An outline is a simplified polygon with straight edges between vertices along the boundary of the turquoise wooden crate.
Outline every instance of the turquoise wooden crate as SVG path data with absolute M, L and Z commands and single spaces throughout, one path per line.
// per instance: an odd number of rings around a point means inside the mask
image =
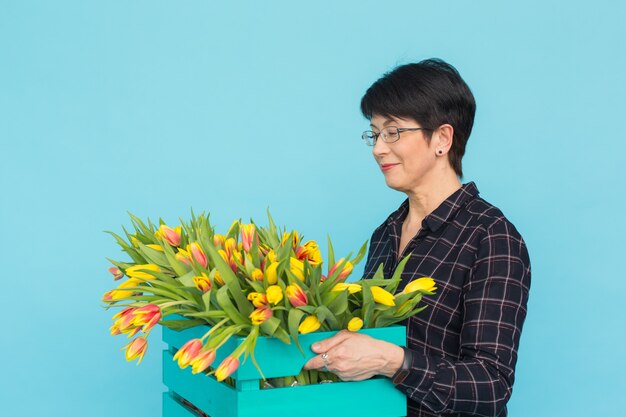
M 368 417 L 398 417 L 406 415 L 406 397 L 394 387 L 390 380 L 382 377 L 358 382 L 340 382 L 280 388 L 260 389 L 261 376 L 249 357 L 232 376 L 235 381 L 235 388 L 217 381 L 214 377 L 201 374 L 192 375 L 190 368 L 180 369 L 173 359 L 174 354 L 186 341 L 203 336 L 209 327 L 201 326 L 178 332 L 163 328 L 163 339 L 169 346 L 163 353 L 163 382 L 170 390 L 163 395 L 163 417 L 194 417 L 198 415 L 192 408 L 196 408 L 211 417 L 255 417 L 269 415 L 273 417 L 318 417 L 322 415 L 332 415 Z M 255 352 L 258 363 L 266 378 L 270 378 L 297 375 L 305 363 L 315 355 L 310 349 L 311 344 L 331 336 L 336 332 L 318 332 L 300 336 L 300 342 L 305 353 L 304 356 L 294 344 L 287 345 L 276 339 L 262 337 L 258 339 Z M 364 329 L 359 332 L 403 346 L 406 342 L 405 326 L 392 326 L 386 328 Z M 244 338 L 231 338 L 218 352 L 215 365 L 219 364 Z

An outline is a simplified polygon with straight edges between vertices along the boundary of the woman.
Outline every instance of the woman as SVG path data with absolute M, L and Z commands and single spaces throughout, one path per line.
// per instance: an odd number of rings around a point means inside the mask
M 363 133 L 363 140 L 373 147 L 373 154 L 388 186 L 407 195 L 407 199 L 373 232 L 364 277 L 371 278 L 380 264 L 384 264 L 385 276 L 390 276 L 401 259 L 410 254 L 399 290 L 412 280 L 421 277 L 433 277 L 437 285 L 436 295 L 423 298 L 428 308 L 407 321 L 407 348 L 402 347 L 361 334 L 344 331 L 313 346 L 317 355 L 306 364 L 305 369 L 320 369 L 325 366 L 344 380 L 361 380 L 377 375 L 387 376 L 408 398 L 407 416 L 471 415 L 506 416 L 506 404 L 511 394 L 520 335 L 525 317 L 530 283 L 530 262 L 523 239 L 501 211 L 481 198 L 474 183 L 461 184 L 462 170 L 461 160 L 473 125 L 475 102 L 471 91 L 454 68 L 441 60 L 433 59 L 398 67 L 378 80 L 368 89 L 361 102 L 362 114 L 371 121 L 371 130 Z

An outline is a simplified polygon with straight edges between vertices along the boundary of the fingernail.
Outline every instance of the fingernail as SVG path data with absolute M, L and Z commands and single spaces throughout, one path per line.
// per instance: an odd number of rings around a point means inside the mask
M 318 351 L 320 346 L 318 343 L 314 343 L 311 347 L 313 351 Z

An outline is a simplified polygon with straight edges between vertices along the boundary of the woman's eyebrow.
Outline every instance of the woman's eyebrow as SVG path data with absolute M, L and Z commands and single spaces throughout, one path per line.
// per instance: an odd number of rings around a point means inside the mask
M 384 127 L 391 123 L 397 123 L 396 120 L 390 118 L 386 118 L 382 126 Z M 370 127 L 374 128 L 378 128 L 375 125 L 370 123 Z

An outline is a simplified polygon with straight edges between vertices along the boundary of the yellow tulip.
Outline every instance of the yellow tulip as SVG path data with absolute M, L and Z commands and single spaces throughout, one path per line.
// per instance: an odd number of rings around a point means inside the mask
M 267 300 L 270 304 L 277 305 L 283 298 L 283 291 L 281 287 L 277 285 L 272 285 L 267 288 L 266 292 Z
M 277 261 L 277 256 L 274 250 L 270 249 L 267 254 L 266 256 L 266 260 L 268 260 L 272 263 L 278 262 Z
M 278 278 L 277 269 L 279 265 L 279 262 L 275 262 L 266 267 L 265 272 L 265 276 L 269 284 L 273 285 L 277 283 Z
M 262 271 L 258 268 L 256 268 L 252 271 L 251 276 L 251 278 L 256 281 L 263 281 L 264 275 Z
M 125 272 L 127 276 L 131 278 L 135 278 L 147 280 L 151 280 L 155 279 L 155 276 L 144 271 L 162 272 L 161 270 L 157 265 L 153 264 L 141 264 L 128 267 Z
M 303 262 L 294 257 L 290 258 L 290 270 L 296 277 L 302 281 L 304 281 L 304 266 Z
M 212 284 L 209 278 L 206 273 L 202 272 L 200 276 L 195 276 L 193 277 L 193 281 L 197 289 L 204 293 L 205 293 L 211 290 Z
M 310 315 L 304 319 L 301 323 L 298 328 L 299 333 L 304 334 L 310 333 L 315 331 L 320 328 L 321 324 L 318 318 L 314 315 Z
M 252 292 L 248 294 L 247 299 L 252 302 L 255 307 L 262 307 L 267 305 L 268 301 L 266 294 L 257 292 Z
M 357 317 L 353 317 L 349 322 L 347 327 L 349 331 L 353 331 L 351 332 L 357 331 L 362 328 L 363 324 L 363 320 Z
M 375 302 L 388 306 L 395 306 L 395 302 L 393 294 L 390 293 L 382 288 L 378 286 L 372 286 L 370 288 Z
M 418 291 L 433 292 L 437 289 L 434 279 L 429 277 L 424 277 L 410 282 L 409 285 L 408 283 L 402 292 L 406 294 Z
M 162 246 L 161 245 L 153 244 L 146 245 L 146 246 L 157 251 L 164 252 L 164 250 Z
M 127 290 L 125 288 L 136 287 L 142 282 L 137 279 L 132 278 L 127 280 L 122 283 L 114 290 L 112 290 L 110 294 L 111 300 L 117 300 L 131 296 L 131 295 L 137 291 L 134 290 Z
M 349 283 L 339 283 L 335 285 L 331 291 L 343 291 L 348 290 L 350 294 L 353 294 L 361 291 L 362 289 L 361 285 L 357 284 Z

